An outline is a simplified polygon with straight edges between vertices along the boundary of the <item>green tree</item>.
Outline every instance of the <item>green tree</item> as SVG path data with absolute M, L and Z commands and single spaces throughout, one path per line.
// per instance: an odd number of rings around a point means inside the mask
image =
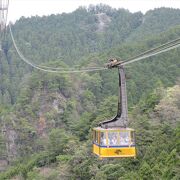
M 63 153 L 64 152 L 69 140 L 70 140 L 70 137 L 68 133 L 63 129 L 52 129 L 49 135 L 49 140 L 50 138 L 49 145 L 49 150 L 54 153 L 57 154 Z
M 147 162 L 143 162 L 141 167 L 139 171 L 140 175 L 144 180 L 148 180 L 152 179 L 152 172 L 151 168 Z

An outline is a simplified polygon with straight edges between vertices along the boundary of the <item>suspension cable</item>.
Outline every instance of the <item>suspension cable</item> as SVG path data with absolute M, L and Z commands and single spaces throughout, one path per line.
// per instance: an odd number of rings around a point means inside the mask
M 163 44 L 162 45 L 157 47 L 144 52 L 138 55 L 128 59 L 124 61 L 118 61 L 114 63 L 110 63 L 112 62 L 106 64 L 107 67 L 110 68 L 117 67 L 117 66 L 130 64 L 137 61 L 147 58 L 157 55 L 170 50 L 173 49 L 178 48 L 180 45 L 180 38 L 176 39 L 167 43 Z
M 178 38 L 176 39 L 161 45 L 157 47 L 151 49 L 139 54 L 140 55 L 137 55 L 126 60 L 126 62 L 137 58 L 140 57 L 141 57 L 148 54 L 158 51 L 158 49 L 161 50 L 163 48 L 165 48 L 178 43 L 180 42 L 180 38 Z
M 144 55 L 133 59 L 128 61 L 126 61 L 120 64 L 125 65 L 130 64 L 137 61 L 150 57 L 160 54 L 164 52 L 166 52 L 173 49 L 178 48 L 180 45 L 180 41 L 179 43 L 171 44 L 173 45 L 163 48 L 160 50 L 156 52 L 157 51 L 147 54 Z
M 74 73 L 89 72 L 98 71 L 107 69 L 108 68 L 100 67 L 96 67 L 84 69 L 78 69 L 68 70 L 60 69 L 62 70 L 58 69 L 60 70 L 57 69 L 45 66 L 44 67 L 43 69 L 41 65 L 41 68 L 40 66 L 33 63 L 26 58 L 24 56 L 20 51 L 17 46 L 14 38 L 12 32 L 10 23 L 9 26 L 11 38 L 13 42 L 13 44 L 20 58 L 26 63 L 34 68 L 45 72 L 58 73 Z M 45 69 L 48 68 L 50 69 Z
M 70 70 L 78 69 L 85 70 L 86 70 L 87 68 L 83 68 L 79 66 L 79 69 L 78 66 L 74 67 L 69 67 L 65 68 L 59 67 L 53 67 L 41 65 L 38 65 L 38 67 L 39 67 L 47 69 L 60 70 L 67 70 L 65 69 Z M 90 69 L 92 69 L 103 68 L 99 66 L 100 67 L 96 66 L 98 67 L 88 67 L 89 70 Z
M 108 68 L 100 67 L 93 67 L 77 69 L 73 68 L 56 68 L 45 66 L 37 65 L 33 63 L 24 57 L 23 55 L 19 50 L 14 39 L 11 28 L 10 24 L 9 23 L 9 27 L 12 40 L 15 48 L 18 54 L 23 61 L 31 66 L 35 68 L 46 72 L 59 73 L 74 73 L 87 72 L 98 71 L 107 69 Z M 134 57 L 128 59 L 122 63 L 120 62 L 119 64 L 119 62 L 116 64 L 126 65 L 143 59 L 154 56 L 159 54 L 170 50 L 176 48 L 180 46 L 180 38 L 179 38 L 172 41 L 166 43 L 157 47 L 144 52 Z

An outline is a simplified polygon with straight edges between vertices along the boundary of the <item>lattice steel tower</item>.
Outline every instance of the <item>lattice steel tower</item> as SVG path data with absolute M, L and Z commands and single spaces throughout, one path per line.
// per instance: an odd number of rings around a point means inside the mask
M 5 38 L 6 26 L 8 13 L 9 1 L 10 0 L 0 0 L 0 51 L 2 51 L 3 47 L 2 49 L 2 44 Z M 1 52 L 0 54 L 0 59 L 1 57 Z
M 0 0 L 0 32 L 2 33 L 6 27 L 7 17 L 8 12 L 9 0 Z

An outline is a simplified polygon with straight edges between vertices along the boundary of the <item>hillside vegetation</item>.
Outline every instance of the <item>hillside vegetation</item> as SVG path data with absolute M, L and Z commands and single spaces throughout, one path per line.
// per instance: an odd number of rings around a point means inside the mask
M 100 160 L 92 154 L 92 128 L 105 119 L 110 118 L 116 114 L 117 108 L 118 84 L 118 74 L 116 69 L 89 73 L 63 74 L 44 73 L 29 66 L 20 60 L 14 48 L 8 31 L 7 37 L 3 44 L 3 52 L 0 59 L 0 133 L 0 179 L 27 179 L 31 180 L 64 179 L 118 180 L 123 179 L 163 179 L 174 180 L 179 179 L 180 125 L 180 49 L 175 49 L 136 63 L 126 67 L 129 116 L 129 126 L 136 130 L 137 159 L 110 159 Z M 77 67 L 103 66 L 110 57 L 118 57 L 122 59 L 126 59 L 154 47 L 180 37 L 180 9 L 161 8 L 149 11 L 144 16 L 141 12 L 133 13 L 123 9 L 114 9 L 103 4 L 96 6 L 91 6 L 87 9 L 82 7 L 71 13 L 40 17 L 22 18 L 12 26 L 13 34 L 19 48 L 25 57 L 37 64 L 55 67 Z

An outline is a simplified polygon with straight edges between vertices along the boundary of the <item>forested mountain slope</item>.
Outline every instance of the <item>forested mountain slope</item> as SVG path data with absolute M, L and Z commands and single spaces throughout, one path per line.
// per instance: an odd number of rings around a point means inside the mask
M 147 36 L 152 36 L 155 34 L 162 33 L 160 32 L 166 31 L 172 27 L 179 25 L 179 17 L 180 19 L 179 9 L 163 8 L 159 8 L 157 9 L 151 10 L 146 13 L 142 18 L 142 23 L 136 29 L 128 38 L 128 40 L 133 41 L 131 40 L 138 41 L 142 41 L 142 39 L 149 37 Z
M 106 50 L 110 52 L 113 47 L 123 45 L 123 42 L 129 39 L 129 44 L 132 44 L 131 37 L 139 37 L 132 43 L 135 43 L 140 40 L 142 41 L 148 39 L 150 34 L 152 35 L 157 35 L 162 32 L 166 31 L 180 24 L 179 10 L 163 8 L 147 12 L 144 16 L 142 13 L 130 13 L 129 11 L 122 9 L 117 10 L 104 5 L 97 6 L 91 6 L 87 9 L 82 7 L 73 12 L 74 13 L 46 16 L 42 17 L 22 18 L 12 27 L 15 39 L 19 48 L 24 55 L 26 57 L 30 59 L 35 63 L 40 64 L 47 62 L 55 62 L 53 61 L 64 62 L 67 64 L 75 65 L 87 59 L 89 54 L 103 52 Z M 1 58 L 0 65 L 1 63 L 0 75 L 1 73 L 0 102 L 7 104 L 15 104 L 19 90 L 16 85 L 23 81 L 22 77 L 27 77 L 32 70 L 32 68 L 24 64 L 19 58 L 12 44 L 9 33 L 7 39 L 3 44 L 4 53 Z M 102 19 L 105 25 L 101 31 L 99 31 L 99 25 L 102 24 Z M 98 58 L 92 57 L 89 61 L 93 61 Z M 139 51 L 144 50 L 143 47 L 138 47 Z M 149 47 L 152 47 L 153 43 L 149 43 Z M 127 57 L 131 51 L 127 52 Z M 121 57 L 123 54 L 117 54 Z
M 115 69 L 97 72 L 74 74 L 58 74 L 46 73 L 36 70 L 22 62 L 15 51 L 8 32 L 7 38 L 3 45 L 3 52 L 0 59 L 0 123 L 1 127 L 0 144 L 0 162 L 5 164 L 2 168 L 13 166 L 0 175 L 0 179 L 8 179 L 12 177 L 30 179 L 152 179 L 178 179 L 179 144 L 179 112 L 180 54 L 180 50 L 176 49 L 126 67 L 130 126 L 136 129 L 138 153 L 137 159 L 109 160 L 100 161 L 91 154 L 91 129 L 101 121 L 115 115 L 117 108 L 118 82 L 118 74 Z M 35 63 L 56 67 L 68 67 L 78 65 L 86 67 L 91 66 L 103 66 L 110 57 L 119 57 L 125 59 L 138 54 L 146 50 L 180 37 L 180 10 L 165 8 L 156 9 L 145 14 L 140 13 L 132 13 L 123 9 L 116 10 L 104 5 L 91 6 L 87 9 L 82 7 L 69 14 L 54 15 L 41 17 L 22 18 L 11 27 L 18 46 L 24 55 Z M 47 174 L 43 177 L 43 170 L 47 170 Z
M 104 5 L 97 6 L 91 6 L 87 9 L 82 7 L 69 14 L 54 15 L 41 17 L 21 18 L 13 27 L 14 36 L 18 46 L 26 58 L 32 59 L 33 63 L 41 64 L 45 62 L 62 61 L 67 64 L 76 65 L 80 61 L 84 61 L 87 57 L 90 54 L 104 51 L 123 44 L 126 39 L 131 39 L 131 37 L 136 36 L 143 40 L 142 36 L 159 33 L 163 31 L 166 31 L 175 26 L 180 24 L 179 19 L 180 14 L 179 10 L 163 8 L 148 12 L 144 15 L 140 13 L 130 13 L 129 11 L 122 9 L 117 10 Z M 26 74 L 30 73 L 32 69 L 24 64 L 19 58 L 12 45 L 12 41 L 10 39 L 10 35 L 3 45 L 4 53 L 0 63 L 2 67 L 0 71 L 1 75 L 0 102 L 15 104 L 19 90 L 15 85 L 23 81 L 22 77 Z M 103 30 L 99 31 L 99 26 L 102 22 L 103 16 L 105 24 Z M 94 58 L 90 59 L 91 63 L 94 59 Z

